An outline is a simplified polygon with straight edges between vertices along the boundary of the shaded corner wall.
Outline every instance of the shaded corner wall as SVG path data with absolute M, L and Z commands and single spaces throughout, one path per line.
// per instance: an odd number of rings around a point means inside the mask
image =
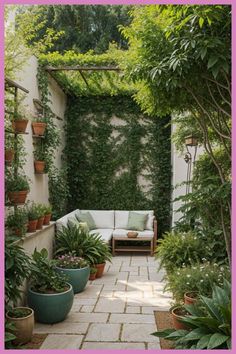
M 33 154 L 34 148 L 32 135 L 31 122 L 29 122 L 27 128 L 28 135 L 24 135 L 25 147 L 27 154 L 26 159 L 26 163 L 24 167 L 24 171 L 31 181 L 30 188 L 30 192 L 27 200 L 33 201 L 37 203 L 48 203 L 49 194 L 48 187 L 48 178 L 47 174 L 41 175 L 36 175 L 34 172 L 34 165 Z M 57 115 L 59 119 L 55 118 L 55 123 L 61 132 L 61 143 L 56 152 L 55 157 L 55 167 L 61 168 L 61 153 L 65 144 L 63 125 L 64 127 L 64 114 L 66 106 L 66 95 L 52 78 L 49 78 L 49 91 L 51 95 L 51 110 Z M 37 71 L 38 63 L 36 57 L 32 56 L 26 63 L 22 71 L 18 73 L 16 82 L 29 90 L 29 94 L 27 94 L 23 104 L 27 105 L 30 111 L 30 113 L 35 114 L 36 110 L 32 99 L 36 99 L 40 100 L 40 96 L 37 81 Z

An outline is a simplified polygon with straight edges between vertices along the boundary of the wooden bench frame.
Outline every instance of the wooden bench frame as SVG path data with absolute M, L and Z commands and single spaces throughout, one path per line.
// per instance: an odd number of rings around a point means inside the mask
M 114 257 L 116 253 L 117 252 L 150 252 L 150 255 L 153 256 L 157 243 L 157 221 L 155 217 L 153 223 L 154 236 L 152 237 L 140 237 L 136 238 L 120 237 L 112 237 L 112 253 Z M 142 247 L 143 246 L 116 246 L 116 241 L 124 241 L 128 242 L 137 241 L 146 242 L 150 242 L 150 247 L 146 246 Z

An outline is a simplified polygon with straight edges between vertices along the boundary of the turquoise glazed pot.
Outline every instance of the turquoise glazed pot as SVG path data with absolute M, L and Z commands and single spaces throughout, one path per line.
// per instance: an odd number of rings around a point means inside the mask
M 33 309 L 35 313 L 35 317 L 36 321 L 43 323 L 51 324 L 63 321 L 67 315 L 70 311 L 73 303 L 74 295 L 73 289 L 71 285 L 67 283 L 69 287 L 67 291 L 60 293 L 48 294 L 38 293 L 28 288 L 28 305 Z
M 78 293 L 83 291 L 89 279 L 90 273 L 90 267 L 88 266 L 83 268 L 77 269 L 68 269 L 57 267 L 54 269 L 59 273 L 61 273 L 67 276 L 67 278 L 68 282 L 72 285 L 74 293 Z

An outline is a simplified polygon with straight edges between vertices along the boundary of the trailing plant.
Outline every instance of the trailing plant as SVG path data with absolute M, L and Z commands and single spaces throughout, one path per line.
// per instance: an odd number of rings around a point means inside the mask
M 205 244 L 204 244 L 200 235 L 192 231 L 185 233 L 184 232 L 180 233 L 174 232 L 166 233 L 164 237 L 158 241 L 159 243 L 155 252 L 155 256 L 160 262 L 160 268 L 164 267 L 169 275 L 176 268 L 180 268 L 183 264 L 187 266 L 197 262 L 201 262 L 207 253 Z
M 78 269 L 86 267 L 88 264 L 88 262 L 84 259 L 80 257 L 75 256 L 75 254 L 74 253 L 70 253 L 56 257 L 56 265 L 61 268 L 70 269 Z
M 23 284 L 24 280 L 28 278 L 30 273 L 31 261 L 29 257 L 25 252 L 24 249 L 14 242 L 18 239 L 11 236 L 7 236 L 5 243 L 5 301 L 6 309 L 17 305 L 17 301 L 21 298 L 21 292 L 20 288 Z
M 86 260 L 91 264 L 97 263 L 101 259 L 104 261 L 110 261 L 112 257 L 109 247 L 101 238 L 100 234 L 91 234 L 83 229 L 78 227 L 74 225 L 68 228 L 63 226 L 62 229 L 57 232 L 55 239 L 55 255 L 61 255 L 65 254 L 69 252 L 74 253 L 77 257 L 82 257 Z
M 52 207 L 52 216 L 54 220 L 58 219 L 67 213 L 67 207 L 68 199 L 70 195 L 69 187 L 67 181 L 67 170 L 65 169 L 58 169 L 54 167 L 50 169 L 49 174 L 49 201 Z
M 40 251 L 34 250 L 32 257 L 33 261 L 31 266 L 30 281 L 31 289 L 36 292 L 43 293 L 59 293 L 63 292 L 68 289 L 68 284 L 66 283 L 66 279 L 63 275 L 59 275 L 55 270 L 56 260 L 48 260 L 48 252 L 45 248 Z
M 225 280 L 223 286 L 220 287 L 215 285 L 211 297 L 200 296 L 200 303 L 197 305 L 184 305 L 185 309 L 190 313 L 190 316 L 182 317 L 181 322 L 185 324 L 189 327 L 189 330 L 184 330 L 166 329 L 166 330 L 153 333 L 153 335 L 173 341 L 175 349 L 231 349 L 231 286 L 229 282 Z
M 200 295 L 209 296 L 212 294 L 212 288 L 214 284 L 221 286 L 223 285 L 223 280 L 225 279 L 230 280 L 230 271 L 228 266 L 215 263 L 206 262 L 206 260 L 203 260 L 202 263 L 198 263 L 186 266 L 172 270 L 166 277 L 166 285 L 165 290 L 172 292 L 174 299 L 178 302 L 183 300 L 185 291 L 186 292 L 198 291 Z

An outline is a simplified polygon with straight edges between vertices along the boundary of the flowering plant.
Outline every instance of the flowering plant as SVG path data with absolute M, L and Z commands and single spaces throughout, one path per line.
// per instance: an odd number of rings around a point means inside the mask
M 78 269 L 86 267 L 88 264 L 88 262 L 84 259 L 80 257 L 75 256 L 73 253 L 69 253 L 58 257 L 56 261 L 57 266 L 61 268 L 70 269 Z
M 203 263 L 196 264 L 191 266 L 187 266 L 183 265 L 182 268 L 176 269 L 171 273 L 167 274 L 167 284 L 165 289 L 172 292 L 174 297 L 177 302 L 183 300 L 184 294 L 186 292 L 198 291 L 200 295 L 211 296 L 213 284 L 214 285 L 222 286 L 224 279 L 230 280 L 230 271 L 228 266 L 224 265 L 220 265 L 216 263 L 211 263 L 203 259 Z

